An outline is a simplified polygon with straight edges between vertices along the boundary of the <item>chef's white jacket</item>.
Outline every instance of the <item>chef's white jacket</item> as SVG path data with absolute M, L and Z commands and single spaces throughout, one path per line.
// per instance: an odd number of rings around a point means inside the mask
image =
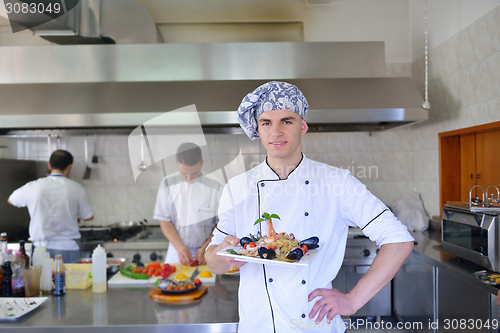
M 51 249 L 72 250 L 79 250 L 78 245 L 74 240 L 80 238 L 77 215 L 84 219 L 89 219 L 94 215 L 86 192 L 82 185 L 59 174 L 52 174 L 52 175 L 30 182 L 13 192 L 9 198 L 12 204 L 17 207 L 27 207 L 30 215 L 29 232 L 30 236 L 29 240 L 33 241 L 37 246 L 41 245 Z
M 210 236 L 214 227 L 217 223 L 217 212 L 222 184 L 218 179 L 210 175 L 201 174 L 199 178 L 192 184 L 187 183 L 178 172 L 176 172 L 162 180 L 158 193 L 153 217 L 158 220 L 171 221 L 176 229 L 179 236 L 185 246 L 191 249 L 199 249 Z
M 223 190 L 219 210 L 219 221 L 210 245 L 220 244 L 228 233 L 240 238 L 260 231 L 264 235 L 268 234 L 266 222 L 253 226 L 254 222 L 265 212 L 279 215 L 282 220 L 272 219 L 276 233 L 282 232 L 293 233 L 298 240 L 317 235 L 324 245 L 310 264 L 303 268 L 297 268 L 249 263 L 240 268 L 239 309 L 240 323 L 238 332 L 308 332 L 316 330 L 323 332 L 343 332 L 342 319 L 338 314 L 329 326 L 325 320 L 321 325 L 315 325 L 314 319 L 309 319 L 309 314 L 316 300 L 308 303 L 308 295 L 317 288 L 332 288 L 331 284 L 342 265 L 349 226 L 359 226 L 366 235 L 379 246 L 389 243 L 413 241 L 405 226 L 401 224 L 383 203 L 369 192 L 364 185 L 351 175 L 348 171 L 310 160 L 304 156 L 297 168 L 289 174 L 287 179 L 281 180 L 265 161 L 251 170 L 230 180 Z

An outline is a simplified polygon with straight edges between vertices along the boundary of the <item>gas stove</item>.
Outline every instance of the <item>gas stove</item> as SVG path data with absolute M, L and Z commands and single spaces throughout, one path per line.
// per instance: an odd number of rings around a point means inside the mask
M 159 226 L 150 226 L 146 228 L 142 226 L 136 227 L 124 230 L 106 227 L 86 227 L 80 229 L 81 237 L 79 242 L 83 257 L 91 256 L 92 251 L 99 244 L 105 248 L 108 257 L 116 257 L 125 258 L 128 260 L 139 260 L 145 263 L 152 261 L 161 261 L 165 256 L 168 247 L 168 243 Z
M 140 227 L 131 228 L 124 230 L 102 227 L 91 227 L 81 228 L 80 231 L 81 236 L 80 241 L 84 243 L 95 242 L 125 241 L 132 238 L 136 236 L 143 231 L 143 226 L 138 226 Z

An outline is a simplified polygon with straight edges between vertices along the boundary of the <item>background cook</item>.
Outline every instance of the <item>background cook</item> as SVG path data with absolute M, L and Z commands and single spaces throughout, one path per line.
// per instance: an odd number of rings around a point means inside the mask
M 205 263 L 205 250 L 210 241 L 213 229 L 218 221 L 216 212 L 218 205 L 222 184 L 218 179 L 210 175 L 205 175 L 201 170 L 204 162 L 201 150 L 195 143 L 182 143 L 178 148 L 175 162 L 178 172 L 167 176 L 161 182 L 157 197 L 154 213 L 154 218 L 160 220 L 160 225 L 163 233 L 170 242 L 165 260 L 166 263 L 180 263 L 188 265 L 192 259 L 196 259 L 200 265 Z
M 68 263 L 81 259 L 81 253 L 76 240 L 81 237 L 78 225 L 80 218 L 86 221 L 94 219 L 94 215 L 86 192 L 82 185 L 72 180 L 67 178 L 73 163 L 73 156 L 67 150 L 56 150 L 51 154 L 48 164 L 51 175 L 28 183 L 15 191 L 9 197 L 8 202 L 17 207 L 27 207 L 30 215 L 29 234 L 33 245 L 32 250 L 37 246 L 45 246 L 53 259 L 56 254 L 62 254 L 64 262 Z
M 232 266 L 240 266 L 239 311 L 240 319 L 239 332 L 281 332 L 318 330 L 344 332 L 340 315 L 352 315 L 383 288 L 393 277 L 413 249 L 413 238 L 383 203 L 370 193 L 365 186 L 345 170 L 307 159 L 301 152 L 301 137 L 309 128 L 304 118 L 309 104 L 296 86 L 283 82 L 269 82 L 259 87 L 244 98 L 238 110 L 238 118 L 242 127 L 251 139 L 260 138 L 267 152 L 266 160 L 258 166 L 230 180 L 223 191 L 218 214 L 220 221 L 214 231 L 214 236 L 206 254 L 210 270 L 218 274 L 223 273 Z M 299 240 L 317 235 L 324 244 L 312 262 L 306 267 L 297 268 L 238 262 L 230 258 L 215 255 L 221 249 L 238 243 L 239 238 L 258 231 L 267 234 L 267 228 L 261 224 L 254 226 L 253 222 L 265 212 L 278 214 L 282 220 L 273 220 L 276 232 L 292 232 Z M 347 295 L 331 288 L 331 282 L 336 276 L 342 264 L 349 226 L 359 226 L 368 237 L 379 245 L 380 249 L 369 270 Z M 318 325 L 324 318 L 335 321 L 330 325 Z

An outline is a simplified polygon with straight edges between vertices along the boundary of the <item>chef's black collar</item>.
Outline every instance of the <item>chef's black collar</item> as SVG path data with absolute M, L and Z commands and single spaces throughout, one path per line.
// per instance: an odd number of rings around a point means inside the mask
M 298 163 L 294 168 L 293 170 L 288 173 L 287 177 L 282 180 L 284 180 L 288 179 L 291 174 L 299 167 L 304 158 L 305 157 L 303 153 L 301 153 L 301 159 Z M 273 168 L 269 165 L 267 159 L 267 155 L 265 161 L 265 162 L 268 168 L 281 180 L 279 176 Z

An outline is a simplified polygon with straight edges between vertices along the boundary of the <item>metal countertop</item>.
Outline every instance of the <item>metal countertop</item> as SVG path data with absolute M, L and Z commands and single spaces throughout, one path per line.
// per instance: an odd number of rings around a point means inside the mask
M 132 332 L 136 333 L 173 332 L 179 333 L 186 332 L 236 332 L 238 324 L 238 296 L 239 276 L 218 276 L 215 285 L 210 285 L 206 294 L 196 303 L 177 305 L 161 303 L 149 297 L 149 287 L 117 288 L 108 288 L 106 293 L 94 294 L 91 287 L 84 290 L 67 290 L 66 295 L 62 297 L 49 296 L 48 300 L 37 309 L 11 322 L 0 322 L 0 331 L 19 332 L 48 332 L 52 333 L 65 332 L 79 333 L 88 332 L 125 333 Z
M 451 271 L 461 278 L 487 291 L 492 294 L 497 295 L 498 288 L 481 281 L 472 274 L 478 271 L 485 270 L 485 268 L 481 266 L 466 260 L 458 258 L 454 255 L 445 252 L 442 247 L 441 232 L 440 230 L 429 230 L 424 232 L 417 231 L 411 233 L 417 243 L 414 247 L 413 252 L 416 256 L 430 264 L 442 269 L 447 269 Z

